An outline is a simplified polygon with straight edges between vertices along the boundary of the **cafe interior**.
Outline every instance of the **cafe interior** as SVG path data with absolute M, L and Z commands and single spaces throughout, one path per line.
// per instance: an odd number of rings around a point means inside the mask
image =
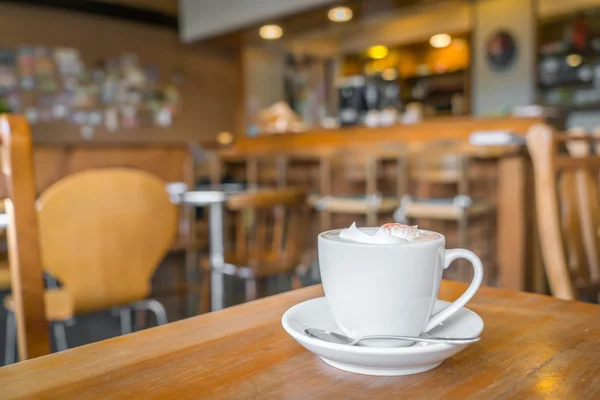
M 0 198 L 0 390 L 0 399 L 26 398 L 571 398 L 600 399 L 600 0 L 23 0 L 0 2 Z M 386 346 L 381 335 L 401 336 L 395 346 Z M 372 345 L 348 342 L 375 335 Z M 428 231 L 438 232 L 430 242 L 418 238 Z M 345 334 L 347 342 L 331 340 L 333 332 Z

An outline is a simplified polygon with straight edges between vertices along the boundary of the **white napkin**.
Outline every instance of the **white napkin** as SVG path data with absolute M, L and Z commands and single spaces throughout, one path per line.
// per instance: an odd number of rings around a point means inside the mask
M 481 146 L 491 146 L 498 145 L 496 146 L 516 144 L 520 145 L 524 143 L 525 139 L 521 136 L 515 134 L 508 131 L 479 131 L 472 133 L 469 137 L 469 142 L 474 145 Z

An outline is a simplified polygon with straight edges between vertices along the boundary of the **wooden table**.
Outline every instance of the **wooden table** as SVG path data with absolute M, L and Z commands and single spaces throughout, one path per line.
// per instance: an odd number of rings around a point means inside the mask
M 326 399 L 355 398 L 375 399 L 412 398 L 478 399 L 571 398 L 587 399 L 600 398 L 600 305 L 561 301 L 545 296 L 482 288 L 468 306 L 486 321 L 482 341 L 470 346 L 432 371 L 406 377 L 376 377 L 351 374 L 328 366 L 289 337 L 281 326 L 280 319 L 285 310 L 299 302 L 322 295 L 321 286 L 314 286 L 155 328 L 88 345 L 6 367 L 0 369 L 0 398 L 57 398 L 72 399 L 157 398 L 164 399 L 257 398 L 322 398 Z M 463 284 L 443 282 L 440 298 L 452 301 L 465 289 Z

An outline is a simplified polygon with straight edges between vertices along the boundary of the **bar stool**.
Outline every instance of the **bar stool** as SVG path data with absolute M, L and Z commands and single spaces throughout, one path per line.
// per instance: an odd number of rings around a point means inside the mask
M 259 186 L 266 187 L 264 186 L 282 188 L 287 186 L 287 180 L 288 158 L 286 155 L 277 155 L 277 156 L 262 154 L 264 155 L 254 155 L 246 157 L 246 181 L 248 185 Z
M 377 226 L 380 213 L 392 213 L 398 207 L 406 189 L 406 173 L 403 147 L 386 149 L 380 148 L 348 149 L 332 152 L 322 157 L 320 164 L 320 193 L 311 195 L 309 199 L 309 204 L 321 213 L 321 230 L 331 229 L 333 214 L 347 214 L 364 216 L 368 226 Z M 378 182 L 381 177 L 381 170 L 383 163 L 392 161 L 395 165 L 395 192 L 382 194 Z M 353 184 L 364 185 L 364 191 L 360 194 L 345 193 L 341 194 L 335 193 L 333 182 L 341 181 Z
M 447 221 L 456 221 L 458 236 L 458 245 L 466 249 L 472 244 L 469 232 L 470 222 L 476 218 L 483 218 L 486 234 L 485 251 L 487 258 L 491 260 L 491 252 L 492 246 L 489 232 L 491 229 L 495 206 L 485 199 L 475 199 L 470 194 L 470 186 L 472 182 L 470 171 L 470 158 L 468 154 L 462 151 L 457 143 L 449 142 L 440 142 L 424 146 L 420 151 L 412 155 L 409 162 L 410 176 L 413 187 L 419 184 L 426 184 L 425 196 L 407 196 L 403 197 L 401 204 L 394 214 L 394 221 L 402 223 L 408 223 L 412 221 L 424 220 L 441 223 L 430 227 L 434 230 L 444 230 L 443 224 Z M 469 281 L 470 267 L 462 261 L 457 269 L 457 280 Z M 448 185 L 452 186 L 451 195 L 442 197 L 431 193 L 432 187 L 443 187 L 448 194 Z M 487 268 L 484 279 L 486 284 L 493 284 L 496 273 L 495 268 Z
M 299 188 L 289 187 L 280 189 L 264 189 L 232 195 L 227 202 L 227 209 L 235 214 L 235 251 L 226 253 L 222 273 L 244 279 L 246 284 L 246 302 L 266 295 L 266 278 L 281 274 L 289 274 L 293 290 L 301 286 L 300 276 L 308 269 L 302 263 L 301 258 L 306 240 L 304 229 L 307 225 L 305 220 L 306 202 L 306 190 Z M 202 281 L 200 310 L 209 313 L 211 296 L 210 275 L 213 267 L 207 258 L 201 262 Z

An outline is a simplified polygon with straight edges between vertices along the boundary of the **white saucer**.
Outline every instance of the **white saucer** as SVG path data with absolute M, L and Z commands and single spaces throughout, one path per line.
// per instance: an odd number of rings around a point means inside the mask
M 336 368 L 350 372 L 368 375 L 387 376 L 409 375 L 427 371 L 439 366 L 443 361 L 464 349 L 467 345 L 417 343 L 409 347 L 401 347 L 387 348 L 350 346 L 326 342 L 308 336 L 303 332 L 307 328 L 319 328 L 335 332 L 341 332 L 334 322 L 325 297 L 321 297 L 303 302 L 292 307 L 282 316 L 282 324 L 285 330 L 300 344 L 317 355 L 328 364 Z M 482 332 L 484 325 L 483 321 L 474 311 L 463 308 L 428 333 L 432 336 L 445 337 L 476 337 Z M 446 307 L 449 303 L 438 299 L 434 307 L 434 313 Z

